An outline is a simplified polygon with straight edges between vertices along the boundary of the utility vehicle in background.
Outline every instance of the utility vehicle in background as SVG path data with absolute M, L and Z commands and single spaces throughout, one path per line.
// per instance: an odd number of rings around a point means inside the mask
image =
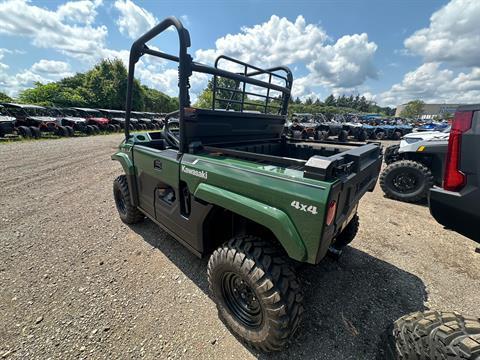
M 115 131 L 121 131 L 125 126 L 125 111 L 121 110 L 103 109 L 98 109 L 102 114 L 102 115 L 108 119 L 109 119 L 109 123 L 115 128 Z
M 384 155 L 384 161 L 388 165 L 382 172 L 380 178 L 380 185 L 386 196 L 393 199 L 408 202 L 416 202 L 426 200 L 430 189 L 435 185 L 440 186 L 443 178 L 444 163 L 448 145 L 449 132 L 449 128 L 443 131 L 412 133 L 404 136 L 399 145 L 392 145 L 386 148 Z
M 16 128 L 19 135 L 26 138 L 34 138 L 36 139 L 41 137 L 41 133 L 51 133 L 60 136 L 69 136 L 68 130 L 63 126 L 59 125 L 55 116 L 50 110 L 42 106 L 10 103 L 3 103 L 3 105 L 9 113 L 16 118 Z
M 437 221 L 444 226 L 480 243 L 480 164 L 480 105 L 459 106 L 453 121 L 448 142 L 448 150 L 446 158 L 443 187 L 435 187 L 430 191 L 429 202 L 430 212 Z M 386 348 L 381 355 L 384 359 L 392 360 L 409 359 L 440 359 L 445 360 L 464 359 L 476 360 L 480 359 L 480 317 L 467 316 L 454 312 L 426 311 L 410 314 L 398 319 L 393 326 L 387 330 Z M 469 299 L 475 302 L 479 299 Z
M 190 35 L 178 19 L 172 17 L 164 20 L 133 43 L 130 53 L 127 92 L 125 138 L 112 158 L 121 163 L 125 173 L 113 182 L 113 194 L 120 219 L 127 224 L 137 223 L 148 217 L 198 256 L 210 256 L 207 271 L 210 289 L 220 316 L 231 331 L 252 346 L 263 351 L 280 350 L 297 329 L 303 313 L 302 292 L 292 262 L 318 264 L 331 248 L 340 250 L 353 240 L 359 225 L 357 212 L 359 201 L 366 192 L 374 190 L 382 160 L 381 149 L 378 144 L 342 145 L 327 143 L 306 145 L 282 137 L 293 81 L 291 71 L 286 67 L 261 68 L 224 56 L 219 56 L 212 67 L 193 61 L 187 50 L 190 46 Z M 166 116 L 164 132 L 129 133 L 135 65 L 144 54 L 178 62 L 179 110 Z M 193 72 L 213 75 L 212 102 L 210 109 L 192 108 L 189 96 L 189 80 Z M 149 48 L 146 43 L 173 26 L 179 37 L 179 56 L 168 54 Z M 238 73 L 224 70 L 232 65 L 242 70 Z M 236 83 L 232 88 L 218 85 L 225 83 Z M 240 96 L 223 96 L 227 91 Z M 263 98 L 263 104 L 250 98 Z
M 58 119 L 61 125 L 65 127 L 69 132 L 73 136 L 75 132 L 89 133 L 87 126 L 87 122 L 85 118 L 79 116 L 76 110 L 69 108 L 64 108 L 60 109 L 56 109 L 58 112 Z
M 100 111 L 95 109 L 75 107 L 71 109 L 74 109 L 78 114 L 78 115 L 86 119 L 87 125 L 90 126 L 88 134 L 98 134 L 102 131 L 115 132 L 116 130 L 114 126 L 110 122 L 108 118 L 104 117 Z
M 7 110 L 3 105 L 0 105 L 0 138 L 2 138 L 6 136 L 7 135 L 14 135 L 16 131 L 15 124 L 16 120 L 14 116 L 11 116 L 9 112 Z

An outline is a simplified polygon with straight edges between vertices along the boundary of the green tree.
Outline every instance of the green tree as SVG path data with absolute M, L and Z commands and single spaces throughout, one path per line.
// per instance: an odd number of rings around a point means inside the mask
M 92 69 L 85 74 L 84 87 L 88 96 L 87 100 L 94 108 L 100 108 L 123 109 L 125 105 L 127 82 L 127 70 L 122 61 L 118 59 L 112 60 L 103 60 Z M 144 109 L 144 91 L 139 82 L 136 78 L 134 81 L 132 106 L 134 110 L 141 111 Z
M 421 99 L 420 101 L 419 99 L 408 102 L 405 107 L 402 111 L 400 115 L 405 118 L 411 118 L 415 119 L 419 117 L 423 112 L 424 104 L 425 104 Z
M 0 92 L 0 102 L 12 102 L 13 100 L 13 99 L 3 92 Z
M 152 112 L 170 112 L 178 109 L 178 101 L 176 98 L 172 98 L 165 94 L 155 89 L 150 88 L 142 84 L 142 88 L 144 96 L 144 110 Z
M 330 94 L 325 100 L 324 102 L 326 106 L 335 106 L 337 105 L 336 102 L 335 96 L 332 94 Z
M 25 103 L 49 106 L 69 107 L 74 106 L 86 106 L 87 104 L 86 100 L 77 92 L 75 88 L 64 87 L 57 83 L 41 84 L 43 83 L 36 82 L 33 88 L 27 89 L 21 92 L 18 98 L 20 102 Z

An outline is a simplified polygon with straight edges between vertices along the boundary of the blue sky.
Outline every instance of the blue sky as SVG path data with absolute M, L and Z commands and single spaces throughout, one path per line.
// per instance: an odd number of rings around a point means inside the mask
M 180 17 L 190 32 L 192 43 L 190 52 L 196 60 L 209 63 L 222 52 L 262 66 L 286 64 L 294 70 L 294 95 L 304 98 L 309 96 L 323 99 L 329 94 L 362 94 L 382 105 L 393 106 L 418 97 L 428 102 L 476 102 L 480 92 L 480 57 L 478 52 L 480 4 L 478 0 L 433 0 L 267 1 L 252 0 L 236 1 L 148 1 L 112 0 L 46 1 L 0 0 L 0 90 L 14 96 L 37 81 L 48 82 L 88 69 L 103 57 L 118 57 L 126 61 L 132 40 L 167 15 Z M 176 76 L 174 67 L 164 63 L 145 59 L 140 65 L 137 74 L 141 81 L 172 95 L 176 95 Z M 172 31 L 151 44 L 165 51 L 177 52 L 177 39 Z M 205 78 L 197 75 L 192 81 L 194 97 L 205 84 Z

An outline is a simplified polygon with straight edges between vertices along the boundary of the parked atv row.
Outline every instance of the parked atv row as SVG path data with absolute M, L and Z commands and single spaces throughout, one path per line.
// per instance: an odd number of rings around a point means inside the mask
M 67 108 L 61 108 L 45 107 L 34 105 L 8 103 L 4 103 L 0 105 L 0 138 L 4 138 L 7 136 L 20 136 L 23 138 L 30 138 L 37 139 L 46 134 L 63 137 L 69 137 L 77 134 L 94 135 L 102 132 L 106 133 L 119 132 L 123 130 L 125 125 L 125 112 L 120 110 L 81 108 L 77 107 Z M 149 112 L 132 112 L 132 118 L 129 126 L 131 130 L 159 130 L 163 128 L 163 115 Z
M 401 139 L 403 136 L 412 132 L 412 126 L 408 125 L 372 125 L 355 122 L 349 122 L 341 115 L 336 116 L 329 122 L 323 114 L 293 114 L 292 121 L 287 123 L 285 131 L 286 136 L 296 139 L 305 139 L 312 138 L 316 140 L 326 140 L 330 138 L 335 138 L 341 142 L 346 142 L 351 138 L 357 141 L 365 141 L 369 139 L 382 140 L 386 139 L 397 140 Z

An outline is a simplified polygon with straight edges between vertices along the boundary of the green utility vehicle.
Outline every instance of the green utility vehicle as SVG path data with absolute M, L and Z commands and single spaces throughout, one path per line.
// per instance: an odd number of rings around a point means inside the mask
M 127 91 L 125 139 L 111 158 L 120 162 L 125 172 L 113 182 L 113 192 L 120 218 L 127 224 L 137 223 L 148 217 L 198 256 L 210 256 L 207 272 L 210 288 L 220 316 L 232 332 L 256 348 L 266 351 L 280 350 L 297 328 L 303 311 L 301 288 L 294 271 L 294 262 L 318 264 L 330 249 L 338 252 L 353 239 L 358 228 L 357 208 L 360 198 L 368 191 L 372 191 L 377 180 L 382 160 L 379 144 L 349 145 L 331 142 L 311 144 L 282 137 L 292 85 L 292 73 L 285 67 L 262 69 L 225 56 L 220 56 L 213 67 L 194 62 L 187 52 L 190 42 L 189 33 L 176 18 L 167 18 L 136 41 L 131 47 Z M 129 134 L 135 64 L 145 54 L 178 62 L 179 110 L 166 116 L 164 131 Z M 194 71 L 213 76 L 211 109 L 191 108 L 189 96 L 189 79 Z M 148 48 L 146 43 L 171 26 L 175 28 L 180 40 L 179 57 Z M 225 64 L 229 69 L 236 68 L 235 72 L 225 71 Z

